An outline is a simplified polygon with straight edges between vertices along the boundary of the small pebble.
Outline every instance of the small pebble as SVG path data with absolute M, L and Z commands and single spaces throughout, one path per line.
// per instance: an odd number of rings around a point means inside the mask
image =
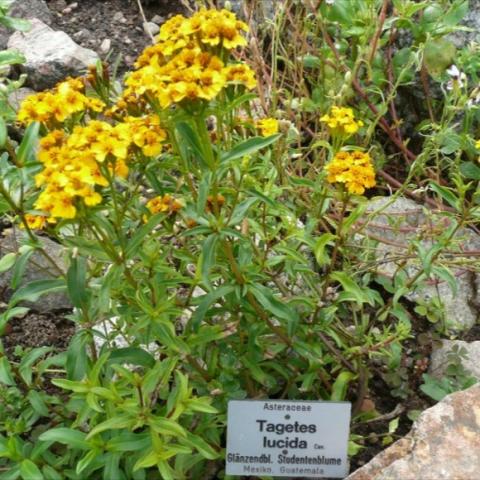
M 75 2 L 71 4 L 70 3 L 69 8 L 71 8 L 73 10 L 77 8 L 78 8 L 78 2 Z
M 66 8 L 62 10 L 62 14 L 66 15 L 71 13 L 72 11 L 71 7 L 66 7 Z
M 113 15 L 112 20 L 115 22 L 119 22 L 124 23 L 125 19 L 122 12 L 117 12 Z
M 131 44 L 132 42 L 132 40 L 130 38 L 126 37 L 123 39 L 123 42 L 127 44 Z
M 104 54 L 108 53 L 111 47 L 111 40 L 107 38 L 103 40 L 99 48 L 100 52 Z
M 154 24 L 160 25 L 164 23 L 165 22 L 165 18 L 163 16 L 156 14 L 151 20 L 151 22 L 156 23 Z
M 146 34 L 155 35 L 159 32 L 160 28 L 159 27 L 156 23 L 150 22 L 143 22 L 143 28 Z

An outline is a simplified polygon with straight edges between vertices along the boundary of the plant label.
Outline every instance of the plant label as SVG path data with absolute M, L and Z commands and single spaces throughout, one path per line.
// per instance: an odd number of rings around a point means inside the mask
M 229 401 L 228 408 L 226 469 L 227 475 L 258 476 L 333 478 L 343 478 L 348 474 L 347 455 L 351 406 L 348 402 L 297 401 L 269 400 L 261 401 L 253 400 Z

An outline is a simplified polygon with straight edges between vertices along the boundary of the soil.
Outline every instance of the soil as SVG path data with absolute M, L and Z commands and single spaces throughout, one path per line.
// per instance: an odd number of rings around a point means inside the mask
M 67 312 L 63 313 L 47 314 L 30 313 L 22 318 L 15 318 L 9 321 L 5 334 L 2 338 L 2 342 L 5 349 L 5 353 L 11 358 L 15 356 L 15 349 L 18 345 L 24 348 L 33 348 L 45 346 L 50 346 L 60 351 L 66 350 L 71 338 L 75 332 L 75 324 L 64 317 Z
M 68 0 L 46 0 L 54 18 L 52 28 L 64 31 L 83 47 L 91 49 L 97 52 L 104 61 L 108 57 L 109 61 L 113 62 L 120 56 L 119 72 L 122 73 L 132 66 L 139 53 L 151 42 L 150 38 L 143 29 L 143 20 L 137 0 Z M 165 20 L 178 13 L 185 13 L 185 9 L 179 0 L 140 0 L 147 20 L 151 21 L 156 15 L 161 17 Z M 109 52 L 103 52 L 100 48 L 103 42 L 109 40 L 111 44 Z

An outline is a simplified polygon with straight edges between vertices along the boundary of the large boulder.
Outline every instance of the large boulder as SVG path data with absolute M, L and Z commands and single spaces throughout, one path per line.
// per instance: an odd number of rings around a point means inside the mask
M 32 19 L 36 18 L 48 25 L 50 25 L 52 21 L 52 15 L 45 1 L 43 0 L 14 0 L 8 11 L 8 15 L 11 17 L 16 17 L 24 19 Z M 8 38 L 15 32 L 11 29 L 7 29 L 5 26 L 0 26 L 0 50 L 7 48 Z
M 449 216 L 433 212 L 409 199 L 403 198 L 380 197 L 368 201 L 365 217 L 357 223 L 358 233 L 355 237 L 371 255 L 369 260 L 375 263 L 377 274 L 391 279 L 400 273 L 406 275 L 407 281 L 415 277 L 423 266 L 419 253 L 422 248 L 424 257 L 438 242 L 440 235 L 448 228 L 452 221 Z M 469 252 L 480 251 L 480 237 L 470 229 L 460 228 L 448 248 L 450 252 L 455 254 L 455 261 L 458 265 L 462 258 L 466 266 L 451 267 L 450 271 L 456 285 L 456 289 L 451 287 L 446 276 L 439 279 L 438 275 L 423 282 L 419 289 L 410 289 L 405 295 L 408 299 L 425 305 L 435 301 L 444 308 L 446 327 L 450 330 L 462 330 L 471 328 L 477 321 L 480 298 L 478 286 L 480 279 L 472 268 L 474 256 L 469 257 Z M 443 255 L 442 259 L 447 260 L 449 255 Z
M 28 74 L 27 85 L 36 90 L 42 90 L 53 87 L 56 83 L 68 76 L 76 76 L 84 73 L 88 66 L 96 63 L 99 57 L 93 50 L 85 49 L 73 41 L 65 32 L 55 31 L 38 19 L 31 20 L 32 28 L 27 32 L 15 32 L 8 41 L 8 48 L 20 51 L 26 58 L 26 63 L 19 67 Z
M 414 424 L 408 435 L 395 443 L 375 457 L 366 465 L 349 475 L 345 480 L 471 480 L 479 478 L 480 462 L 480 383 L 467 390 L 457 392 L 446 397 L 435 406 L 423 412 Z
M 58 244 L 46 237 L 38 237 L 44 251 L 45 255 L 37 251 L 29 257 L 20 286 L 24 285 L 32 281 L 58 278 L 59 275 L 66 272 L 65 252 L 63 248 Z M 71 302 L 66 294 L 62 293 L 52 293 L 42 296 L 38 301 L 26 303 L 29 307 L 40 313 L 48 313 L 56 310 L 60 310 L 72 308 Z M 0 258 L 9 253 L 17 253 L 25 241 L 25 233 L 22 231 L 10 229 L 2 232 L 3 236 L 0 239 Z M 14 292 L 11 288 L 12 270 L 0 274 L 0 299 L 6 303 Z

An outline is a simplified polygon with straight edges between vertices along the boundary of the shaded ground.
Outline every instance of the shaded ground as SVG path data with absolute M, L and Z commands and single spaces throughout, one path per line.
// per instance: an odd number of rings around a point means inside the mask
M 64 31 L 82 46 L 97 51 L 104 59 L 106 54 L 99 50 L 103 42 L 110 40 L 112 53 L 110 58 L 113 62 L 117 56 L 121 55 L 120 71 L 124 71 L 126 67 L 130 67 L 140 52 L 150 43 L 150 39 L 143 29 L 143 19 L 140 12 L 137 0 L 47 0 L 48 5 L 52 12 L 54 19 L 53 28 Z M 150 21 L 157 15 L 166 19 L 175 14 L 184 12 L 184 8 L 179 0 L 141 0 L 146 19 Z

